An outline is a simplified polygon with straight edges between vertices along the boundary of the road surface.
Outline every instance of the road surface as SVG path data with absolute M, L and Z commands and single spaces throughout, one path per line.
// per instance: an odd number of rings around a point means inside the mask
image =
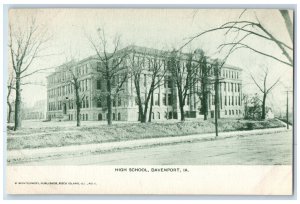
M 116 152 L 98 153 L 78 157 L 49 160 L 45 160 L 37 162 L 29 162 L 24 165 L 292 165 L 292 131 L 287 132 L 259 135 L 252 135 L 240 137 L 235 137 L 224 139 L 219 139 L 211 141 L 186 143 L 159 146 L 134 149 L 121 150 Z

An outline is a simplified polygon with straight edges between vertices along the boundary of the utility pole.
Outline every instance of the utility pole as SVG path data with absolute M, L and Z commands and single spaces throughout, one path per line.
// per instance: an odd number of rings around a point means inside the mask
M 216 137 L 218 137 L 218 125 L 219 109 L 219 68 L 217 65 L 215 68 L 215 85 L 214 83 L 215 89 L 215 127 Z
M 287 94 L 287 100 L 286 113 L 287 129 L 289 129 L 289 125 L 288 116 L 288 91 L 286 92 Z
M 289 108 L 289 104 L 288 93 L 291 92 L 293 92 L 288 90 L 286 92 L 287 96 L 286 94 L 286 117 L 287 129 L 289 129 L 289 112 L 288 114 Z

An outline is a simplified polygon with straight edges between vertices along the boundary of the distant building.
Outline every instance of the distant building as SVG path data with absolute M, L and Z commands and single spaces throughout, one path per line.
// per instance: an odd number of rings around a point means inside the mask
M 35 102 L 33 106 L 31 107 L 27 107 L 22 110 L 22 119 L 27 120 L 42 120 L 46 119 L 47 106 L 46 101 L 47 100 L 40 100 L 36 102 Z
M 94 57 L 90 57 L 77 62 L 75 69 L 79 76 L 80 84 L 80 92 L 83 96 L 81 114 L 81 120 L 107 120 L 107 110 L 97 98 L 105 86 L 105 82 L 99 71 L 102 65 Z M 64 65 L 57 67 L 54 73 L 50 74 L 47 78 L 47 118 L 53 120 L 76 120 L 76 107 L 74 93 L 74 88 L 70 81 L 71 75 L 66 69 Z M 220 77 L 221 81 L 220 85 L 220 118 L 243 117 L 241 68 L 225 65 L 222 69 Z M 171 78 L 170 73 L 165 75 L 165 83 L 154 91 L 154 100 L 152 113 L 152 118 L 157 121 L 171 119 L 179 119 L 180 115 L 177 91 Z M 123 86 L 123 91 L 113 101 L 113 108 L 112 119 L 126 121 L 139 121 L 138 107 L 136 101 L 136 96 L 135 89 L 132 78 L 129 77 Z M 200 118 L 204 116 L 200 114 L 201 101 L 196 93 L 190 93 L 187 98 L 186 104 L 184 108 L 186 116 L 189 117 Z M 215 117 L 214 104 L 214 94 L 213 85 L 211 85 L 208 101 L 209 107 L 209 117 Z M 147 75 L 142 73 L 141 80 L 141 93 L 150 88 Z M 150 60 L 155 49 L 133 46 L 131 48 L 137 53 L 141 50 L 146 51 Z M 162 56 L 163 67 L 168 67 L 168 62 Z M 121 66 L 127 67 L 126 60 Z M 199 84 L 192 88 L 199 89 Z M 180 63 L 185 64 L 184 59 Z M 113 80 L 120 80 L 118 77 Z

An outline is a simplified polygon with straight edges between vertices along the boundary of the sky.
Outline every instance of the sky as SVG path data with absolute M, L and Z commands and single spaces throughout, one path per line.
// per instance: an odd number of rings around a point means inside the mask
M 26 26 L 27 17 L 35 16 L 39 25 L 46 30 L 51 39 L 44 45 L 43 54 L 47 56 L 36 59 L 30 68 L 31 71 L 41 68 L 54 67 L 63 63 L 68 59 L 70 55 L 76 55 L 77 58 L 81 59 L 89 56 L 95 54 L 87 38 L 95 36 L 97 29 L 100 28 L 104 30 L 110 43 L 115 35 L 121 35 L 121 47 L 133 44 L 153 48 L 169 50 L 181 47 L 190 38 L 201 32 L 221 25 L 229 21 L 237 20 L 243 11 L 239 9 L 226 10 L 210 9 L 110 9 L 21 9 L 9 11 L 9 19 L 12 26 Z M 241 49 L 230 55 L 226 63 L 243 68 L 243 76 L 244 92 L 254 93 L 258 91 L 250 77 L 250 73 L 258 79 L 261 77 L 261 71 L 263 67 L 268 67 L 269 71 L 268 83 L 271 84 L 280 76 L 280 83 L 272 92 L 269 97 L 269 101 L 276 107 L 284 107 L 286 98 L 283 92 L 286 86 L 292 87 L 293 75 L 293 69 L 288 66 L 269 58 L 265 57 L 246 49 Z M 243 13 L 241 20 L 258 21 L 277 38 L 291 46 L 292 44 L 280 14 L 277 10 L 248 10 Z M 196 39 L 186 46 L 184 51 L 188 51 L 192 49 L 200 48 L 204 50 L 205 54 L 211 57 L 222 59 L 226 54 L 226 50 L 220 53 L 218 51 L 218 46 L 223 43 L 230 42 L 233 36 L 229 35 L 225 36 L 223 32 L 214 32 L 202 36 Z M 23 87 L 22 94 L 23 101 L 29 105 L 33 105 L 35 101 L 46 99 L 46 87 L 37 85 L 27 85 Z M 273 43 L 266 40 L 262 40 L 257 37 L 251 37 L 245 42 L 249 45 L 284 60 L 285 59 L 278 47 Z M 26 81 L 41 82 L 46 83 L 46 76 L 53 70 L 49 70 L 26 79 Z

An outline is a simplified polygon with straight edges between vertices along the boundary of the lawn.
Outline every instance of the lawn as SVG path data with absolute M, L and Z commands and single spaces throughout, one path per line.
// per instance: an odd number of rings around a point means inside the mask
M 214 121 L 212 120 L 205 121 L 201 120 L 195 121 L 178 122 L 150 123 L 145 124 L 137 123 L 119 123 L 108 126 L 103 123 L 100 125 L 94 122 L 85 122 L 82 127 L 75 127 L 75 124 L 69 122 L 64 126 L 64 122 L 57 123 L 49 122 L 45 122 L 41 125 L 36 124 L 35 126 L 25 127 L 15 132 L 11 130 L 7 130 L 7 146 L 8 150 L 17 149 L 53 147 L 65 146 L 70 145 L 89 144 L 140 139 L 174 136 L 180 136 L 196 134 L 211 133 L 215 131 Z M 268 128 L 285 127 L 280 121 L 274 119 L 263 121 L 256 121 L 220 119 L 219 122 L 219 132 L 228 131 L 247 130 Z

